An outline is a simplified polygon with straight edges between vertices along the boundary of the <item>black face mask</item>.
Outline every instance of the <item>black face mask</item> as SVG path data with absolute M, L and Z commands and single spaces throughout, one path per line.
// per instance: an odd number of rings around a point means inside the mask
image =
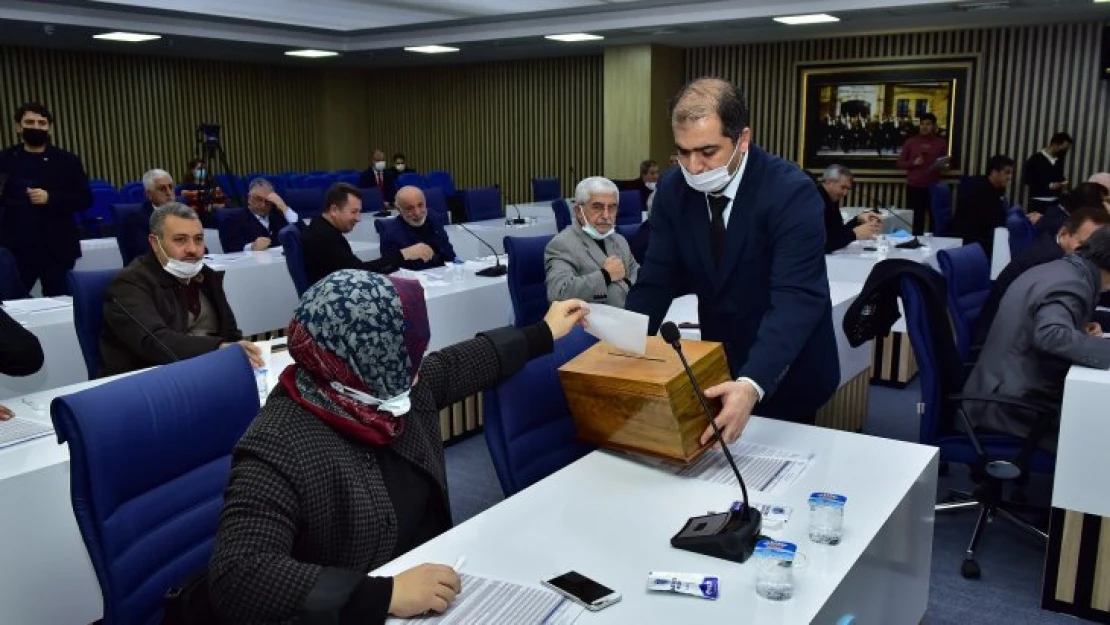
M 49 134 L 47 130 L 35 128 L 22 128 L 22 136 L 23 140 L 28 146 L 36 148 L 41 147 L 47 144 L 49 140 Z

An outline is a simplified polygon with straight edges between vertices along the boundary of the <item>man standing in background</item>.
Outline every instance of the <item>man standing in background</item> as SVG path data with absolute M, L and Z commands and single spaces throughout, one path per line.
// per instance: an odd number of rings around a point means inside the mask
M 930 188 L 941 181 L 941 173 L 947 162 L 938 160 L 948 155 L 948 145 L 946 140 L 936 134 L 937 119 L 933 113 L 926 113 L 920 117 L 920 125 L 919 134 L 906 140 L 897 162 L 898 167 L 907 171 L 906 200 L 907 208 L 913 211 L 913 235 L 920 235 L 924 233 L 927 219 L 931 204 Z
M 1064 172 L 1064 158 L 1073 143 L 1072 137 L 1064 132 L 1058 132 L 1052 136 L 1047 147 L 1029 157 L 1025 163 L 1023 181 L 1029 190 L 1029 212 L 1044 213 L 1046 209 L 1056 204 L 1061 195 L 1068 189 L 1070 185 Z
M 43 296 L 67 295 L 66 275 L 81 255 L 79 237 L 73 214 L 88 208 L 93 202 L 87 176 L 79 158 L 74 154 L 51 145 L 50 134 L 54 116 L 40 103 L 25 103 L 16 110 L 14 120 L 22 142 L 0 153 L 0 245 L 9 249 L 15 257 L 23 285 L 28 292 L 41 279 Z

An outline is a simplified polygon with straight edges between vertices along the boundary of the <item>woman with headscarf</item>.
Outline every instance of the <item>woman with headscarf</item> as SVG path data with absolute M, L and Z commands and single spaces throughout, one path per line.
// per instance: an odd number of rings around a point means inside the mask
M 584 322 L 587 306 L 577 299 L 553 303 L 544 320 L 528 328 L 500 328 L 423 357 L 430 336 L 422 288 L 419 283 L 357 270 L 340 270 L 306 290 L 288 328 L 288 348 L 295 362 L 280 375 L 280 383 L 236 448 L 209 575 L 212 604 L 224 623 L 382 623 L 389 616 L 408 617 L 445 609 L 461 589 L 456 572 L 444 565 L 424 564 L 392 577 L 371 577 L 367 573 L 449 529 L 451 524 L 438 414 L 441 409 L 513 375 L 530 359 L 551 352 L 554 341 Z

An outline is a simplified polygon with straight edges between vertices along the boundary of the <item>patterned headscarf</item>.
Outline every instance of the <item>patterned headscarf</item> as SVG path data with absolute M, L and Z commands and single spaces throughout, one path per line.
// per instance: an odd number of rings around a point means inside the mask
M 397 396 L 409 390 L 429 341 L 430 333 L 422 287 L 418 282 L 384 276 L 363 270 L 340 270 L 317 282 L 304 293 L 288 328 L 288 346 L 295 363 L 281 373 L 281 381 L 291 398 L 340 431 L 374 444 L 386 445 L 403 432 L 404 420 L 351 397 L 331 386 L 334 382 L 383 400 Z

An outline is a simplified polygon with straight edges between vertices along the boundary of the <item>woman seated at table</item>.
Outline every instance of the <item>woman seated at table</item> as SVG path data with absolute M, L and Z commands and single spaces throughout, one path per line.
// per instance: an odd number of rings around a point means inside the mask
M 426 563 L 391 577 L 371 577 L 367 573 L 451 528 L 451 520 L 438 411 L 516 373 L 528 360 L 552 351 L 554 341 L 584 322 L 587 306 L 579 299 L 553 303 L 543 321 L 527 328 L 500 328 L 423 357 L 430 335 L 422 288 L 419 283 L 358 270 L 340 270 L 319 281 L 304 294 L 288 329 L 288 348 L 295 363 L 282 372 L 279 384 L 236 449 L 209 575 L 212 604 L 224 623 L 316 622 L 380 624 L 389 616 L 408 617 L 445 610 L 461 589 L 457 573 L 447 566 Z

